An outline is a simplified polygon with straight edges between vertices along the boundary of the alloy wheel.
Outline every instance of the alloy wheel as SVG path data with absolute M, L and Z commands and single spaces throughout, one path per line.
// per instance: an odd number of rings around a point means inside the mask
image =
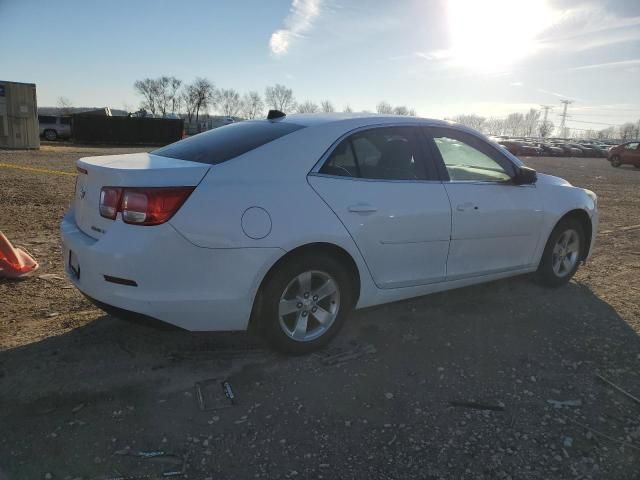
M 556 276 L 560 277 L 564 277 L 572 271 L 577 263 L 579 258 L 580 244 L 580 238 L 577 232 L 572 229 L 568 229 L 560 235 L 553 249 L 552 256 L 552 268 Z
M 337 318 L 340 306 L 340 294 L 338 283 L 326 272 L 313 270 L 301 273 L 288 283 L 281 296 L 278 307 L 279 323 L 284 333 L 293 340 L 304 342 L 315 340 L 328 331 Z

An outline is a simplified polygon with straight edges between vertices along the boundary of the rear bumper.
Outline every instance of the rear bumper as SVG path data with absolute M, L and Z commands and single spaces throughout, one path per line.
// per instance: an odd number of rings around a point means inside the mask
M 247 328 L 256 292 L 262 278 L 284 251 L 276 248 L 211 249 L 198 247 L 190 243 L 169 224 L 148 227 L 130 226 L 117 219 L 106 234 L 97 240 L 80 231 L 70 210 L 61 222 L 61 230 L 65 267 L 68 277 L 82 293 L 103 305 L 106 310 L 110 307 L 147 316 L 189 330 L 197 331 L 228 330 L 243 330 Z M 69 253 L 71 249 L 81 269 L 79 278 L 69 269 Z M 104 275 L 134 281 L 137 286 L 119 284 L 106 281 Z

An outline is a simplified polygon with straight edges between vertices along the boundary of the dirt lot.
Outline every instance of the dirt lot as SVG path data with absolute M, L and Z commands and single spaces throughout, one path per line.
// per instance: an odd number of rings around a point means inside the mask
M 298 359 L 275 355 L 248 334 L 196 334 L 155 330 L 113 319 L 93 307 L 64 280 L 58 232 L 59 221 L 73 193 L 74 176 L 8 168 L 6 164 L 74 173 L 76 158 L 133 150 L 46 146 L 36 152 L 0 152 L 0 230 L 38 257 L 42 267 L 36 276 L 21 282 L 0 281 L 0 479 L 43 479 L 165 478 L 162 473 L 176 471 L 176 478 L 208 479 L 284 478 L 433 479 L 640 479 L 640 406 L 595 377 L 597 372 L 640 398 L 640 169 L 610 167 L 604 159 L 546 158 L 524 159 L 529 165 L 597 192 L 602 221 L 595 255 L 568 286 L 555 290 L 543 289 L 524 277 L 439 294 L 356 312 L 328 351 Z M 204 404 L 229 408 L 200 411 L 193 383 L 214 378 L 219 380 L 203 386 Z M 237 397 L 231 407 L 221 395 L 221 379 L 228 379 Z M 452 406 L 450 402 L 474 402 L 494 409 Z M 142 452 L 165 451 L 164 455 L 146 458 Z

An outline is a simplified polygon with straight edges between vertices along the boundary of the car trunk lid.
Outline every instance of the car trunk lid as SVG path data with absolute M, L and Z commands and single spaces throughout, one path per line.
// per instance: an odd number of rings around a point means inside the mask
M 114 220 L 102 217 L 99 210 L 100 192 L 103 187 L 179 187 L 196 186 L 206 174 L 211 167 L 210 165 L 154 155 L 149 153 L 135 153 L 131 154 L 81 158 L 76 162 L 78 172 L 74 202 L 75 219 L 79 229 L 88 235 L 97 239 L 106 233 L 113 224 Z

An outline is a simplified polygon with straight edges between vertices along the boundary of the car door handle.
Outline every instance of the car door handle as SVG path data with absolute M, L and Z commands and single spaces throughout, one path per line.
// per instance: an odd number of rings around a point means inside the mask
M 457 205 L 456 210 L 461 212 L 464 211 L 472 209 L 477 210 L 478 210 L 478 206 L 473 204 L 472 202 L 464 202 L 466 203 L 459 204 Z
M 369 204 L 356 204 L 348 207 L 348 211 L 350 212 L 357 213 L 372 213 L 377 211 L 377 208 Z

